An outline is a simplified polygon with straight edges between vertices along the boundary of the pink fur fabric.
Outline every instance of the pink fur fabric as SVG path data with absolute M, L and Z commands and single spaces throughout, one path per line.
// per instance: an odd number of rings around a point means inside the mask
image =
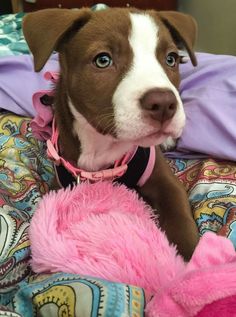
M 109 182 L 102 182 L 93 184 L 82 184 L 72 189 L 63 189 L 58 192 L 51 192 L 43 198 L 32 220 L 30 228 L 30 236 L 32 248 L 32 267 L 35 272 L 56 272 L 61 271 L 65 272 L 83 274 L 106 279 L 116 282 L 121 282 L 142 287 L 150 294 L 156 293 L 161 286 L 174 278 L 184 269 L 184 263 L 181 257 L 176 255 L 176 250 L 174 246 L 170 246 L 163 232 L 157 229 L 150 209 L 138 196 L 135 192 L 127 190 L 125 186 L 114 186 Z
M 233 308 L 228 306 L 224 303 L 231 301 L 231 296 L 236 296 L 236 257 L 233 245 L 230 241 L 223 237 L 218 236 L 212 233 L 206 233 L 201 239 L 192 258 L 181 275 L 180 275 L 168 285 L 158 292 L 147 307 L 148 314 L 152 317 L 156 316 L 169 317 L 189 317 L 196 316 L 201 317 L 212 316 L 212 309 L 215 313 L 215 317 L 226 317 L 236 316 L 236 304 Z M 219 314 L 224 308 L 224 315 Z M 158 316 L 154 313 L 158 311 Z M 234 314 L 231 313 L 234 308 Z
M 32 219 L 29 232 L 31 241 L 32 255 L 32 267 L 35 272 L 66 272 L 94 276 L 116 282 L 120 282 L 143 287 L 149 299 L 153 296 L 152 300 L 147 304 L 146 311 L 148 317 L 187 317 L 196 316 L 201 317 L 213 315 L 207 315 L 212 306 L 220 309 L 224 306 L 220 301 L 230 301 L 232 297 L 236 295 L 236 262 L 235 251 L 231 242 L 224 238 L 208 233 L 203 236 L 190 262 L 186 264 L 181 257 L 177 255 L 175 247 L 169 244 L 165 235 L 156 225 L 157 219 L 153 218 L 151 209 L 141 200 L 135 192 L 129 190 L 124 186 L 114 185 L 109 182 L 103 182 L 92 184 L 84 184 L 56 192 L 51 192 L 42 199 Z M 220 315 L 216 313 L 214 316 L 230 317 L 235 315 L 230 314 Z M 234 311 L 236 317 L 236 309 Z

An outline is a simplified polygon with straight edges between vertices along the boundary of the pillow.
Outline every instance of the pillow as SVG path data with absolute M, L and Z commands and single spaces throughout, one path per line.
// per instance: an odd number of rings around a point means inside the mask
M 232 160 L 236 161 L 236 66 L 236 57 L 232 56 L 217 55 L 202 53 L 197 53 L 198 65 L 195 69 L 190 63 L 180 65 L 180 68 L 182 80 L 180 90 L 181 97 L 183 101 L 186 114 L 186 125 L 182 135 L 177 143 L 176 151 L 166 154 L 170 157 L 187 158 L 197 158 L 207 156 L 223 159 Z
M 50 59 L 45 66 L 40 72 L 36 73 L 34 70 L 32 56 L 28 55 L 12 56 L 0 58 L 0 110 L 6 110 L 22 116 L 27 116 L 34 117 L 36 113 L 32 102 L 32 98 L 35 92 L 42 90 L 46 90 L 52 88 L 50 82 L 44 78 L 45 72 L 49 71 L 58 71 L 58 65 L 57 54 L 53 54 Z
M 236 57 L 232 56 L 197 53 L 198 66 L 194 68 L 190 63 L 180 65 L 180 71 L 182 79 L 180 89 L 180 93 L 183 101 L 187 119 L 185 128 L 182 135 L 177 144 L 176 150 L 165 154 L 169 157 L 182 158 L 196 158 L 209 156 L 222 159 L 236 160 L 236 149 L 235 145 L 236 135 L 235 122 L 236 124 Z M 0 107 L 20 115 L 24 115 L 35 116 L 35 110 L 32 103 L 32 97 L 37 92 L 51 87 L 49 81 L 45 80 L 44 75 L 46 71 L 58 71 L 58 67 L 57 54 L 53 54 L 41 72 L 37 73 L 33 72 L 32 60 L 32 56 L 21 56 L 4 58 L 0 59 L 0 70 L 1 74 L 0 83 Z

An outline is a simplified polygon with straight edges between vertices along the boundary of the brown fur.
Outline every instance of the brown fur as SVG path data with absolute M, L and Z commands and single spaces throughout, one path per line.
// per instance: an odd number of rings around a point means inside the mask
M 29 14 L 25 18 L 23 26 L 26 39 L 34 56 L 35 68 L 37 72 L 43 67 L 53 50 L 57 50 L 59 54 L 61 69 L 60 79 L 56 89 L 55 114 L 60 134 L 60 147 L 65 158 L 76 162 L 80 154 L 80 141 L 74 136 L 72 124 L 74 120 L 68 106 L 68 95 L 76 108 L 98 132 L 115 136 L 112 99 L 116 87 L 128 70 L 132 60 L 132 51 L 129 45 L 128 39 L 130 27 L 130 23 L 127 17 L 128 9 L 109 9 L 104 11 L 93 13 L 88 9 L 75 10 L 51 9 Z M 165 230 L 170 241 L 176 243 L 179 251 L 186 259 L 190 258 L 198 240 L 197 228 L 192 216 L 186 193 L 183 187 L 170 170 L 159 148 L 157 148 L 155 169 L 149 180 L 139 191 L 158 213 L 161 227 Z M 186 15 L 172 12 L 163 12 L 147 11 L 157 22 L 160 28 L 160 45 L 157 49 L 156 55 L 159 60 L 163 60 L 169 51 L 177 51 L 177 48 L 186 47 L 189 53 L 193 64 L 197 63 L 192 49 L 196 34 L 196 25 L 192 18 Z M 101 51 L 111 52 L 116 65 L 105 70 L 97 69 L 93 63 L 94 57 Z M 170 69 L 162 62 L 162 66 L 173 84 L 178 88 L 180 80 L 178 68 Z M 135 9 L 129 9 L 134 12 L 139 12 Z

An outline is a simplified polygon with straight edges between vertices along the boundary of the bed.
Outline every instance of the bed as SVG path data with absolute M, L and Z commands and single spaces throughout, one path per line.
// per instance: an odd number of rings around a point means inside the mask
M 21 24 L 24 13 L 0 16 L 0 106 L 1 110 L 0 119 L 0 316 L 21 316 L 25 317 L 40 316 L 135 316 L 144 316 L 145 294 L 142 289 L 134 286 L 116 283 L 86 276 L 61 273 L 35 275 L 30 268 L 30 244 L 27 231 L 29 226 L 30 220 L 41 197 L 53 187 L 54 171 L 52 163 L 47 159 L 44 142 L 39 141 L 33 136 L 30 124 L 33 113 L 28 110 L 27 99 L 21 108 L 19 104 L 19 96 L 13 93 L 9 94 L 9 90 L 2 84 L 7 72 L 6 67 L 10 57 L 18 55 L 30 58 L 28 48 L 23 38 Z M 179 142 L 176 151 L 166 153 L 167 160 L 174 172 L 184 185 L 188 193 L 194 216 L 201 236 L 208 230 L 229 238 L 236 248 L 236 154 L 235 145 L 236 135 L 228 129 L 228 118 L 223 118 L 222 129 L 216 143 L 215 130 L 219 125 L 219 117 L 216 125 L 209 129 L 209 122 L 205 122 L 206 131 L 201 131 L 202 127 L 192 122 L 192 111 L 196 111 L 197 103 L 192 106 L 193 96 L 185 95 L 186 87 L 190 85 L 190 91 L 197 96 L 201 90 L 196 90 L 196 78 L 190 78 L 191 71 L 186 67 L 182 74 L 183 82 L 181 89 L 182 96 L 185 102 L 188 121 L 183 136 Z M 204 61 L 201 65 L 212 64 L 212 56 L 199 54 Z M 226 85 L 231 94 L 229 98 L 235 97 L 236 89 L 228 80 Z M 211 72 L 204 67 L 198 71 L 211 76 Z M 27 98 L 27 88 L 24 83 L 22 98 Z M 203 108 L 204 118 L 212 119 L 211 112 L 208 116 Z M 209 140 L 206 136 L 208 130 L 213 137 Z M 226 138 L 221 140 L 223 131 L 227 132 Z M 211 101 L 209 94 L 205 101 Z M 218 63 L 223 60 L 217 59 L 213 60 Z M 200 73 L 201 81 L 205 77 Z M 224 112 L 228 104 L 225 101 Z M 196 121 L 202 123 L 201 118 Z M 208 76 L 207 83 L 211 82 Z M 12 104 L 7 103 L 11 99 Z M 15 105 L 17 110 L 13 111 Z M 235 116 L 230 118 L 236 120 Z

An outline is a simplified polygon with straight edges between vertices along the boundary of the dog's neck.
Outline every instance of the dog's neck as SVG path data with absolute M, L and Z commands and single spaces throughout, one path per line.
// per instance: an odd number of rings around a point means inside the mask
M 123 155 L 134 150 L 134 145 L 130 143 L 122 142 L 117 141 L 115 138 L 109 135 L 103 135 L 95 130 L 89 122 L 77 111 L 72 102 L 68 99 L 66 107 L 62 107 L 69 110 L 70 116 L 68 112 L 64 118 L 60 115 L 55 119 L 58 121 L 60 140 L 60 145 L 62 152 L 62 156 L 73 162 L 80 168 L 87 171 L 97 171 L 111 167 L 115 161 L 121 159 Z

